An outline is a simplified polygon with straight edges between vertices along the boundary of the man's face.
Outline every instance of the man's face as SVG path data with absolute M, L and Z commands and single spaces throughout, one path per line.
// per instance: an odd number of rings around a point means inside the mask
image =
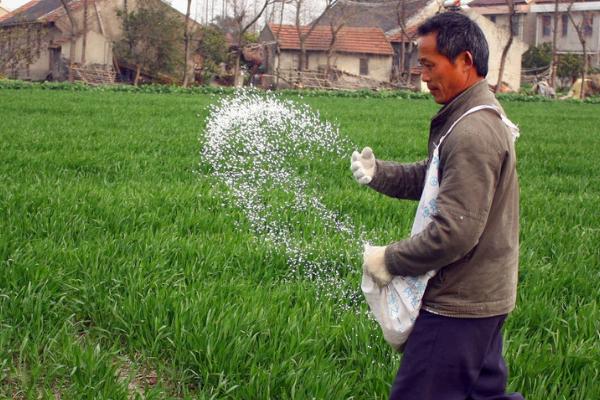
M 461 53 L 453 63 L 445 56 L 438 52 L 436 43 L 437 33 L 434 32 L 418 38 L 418 57 L 419 61 L 422 66 L 422 74 L 421 78 L 427 85 L 436 102 L 440 104 L 447 104 L 459 94 L 468 87 L 469 74 L 465 66 L 465 53 Z

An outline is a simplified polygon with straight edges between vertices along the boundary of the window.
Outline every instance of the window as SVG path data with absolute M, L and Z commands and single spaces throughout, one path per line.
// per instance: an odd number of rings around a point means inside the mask
M 368 58 L 360 58 L 360 75 L 368 75 L 369 73 L 368 62 Z
M 563 14 L 561 17 L 562 31 L 562 37 L 566 37 L 568 34 L 568 32 L 569 18 L 567 14 Z
M 593 32 L 593 16 L 590 12 L 586 12 L 584 13 L 583 14 L 583 31 L 584 35 L 588 37 L 592 36 Z
M 549 15 L 543 15 L 542 18 L 542 33 L 543 37 L 550 36 L 551 32 L 551 16 Z

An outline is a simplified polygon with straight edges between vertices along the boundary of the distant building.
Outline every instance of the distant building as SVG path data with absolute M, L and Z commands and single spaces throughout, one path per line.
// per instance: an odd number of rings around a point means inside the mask
M 70 23 L 60 0 L 35 0 L 29 2 L 6 15 L 0 17 L 0 35 L 7 37 L 20 28 L 28 27 L 34 33 L 32 37 L 37 42 L 43 42 L 43 47 L 37 57 L 30 63 L 20 66 L 17 70 L 4 71 L 14 78 L 30 80 L 65 80 L 68 74 L 71 41 L 70 36 Z M 75 40 L 74 63 L 85 59 L 86 64 L 99 66 L 110 70 L 113 64 L 112 45 L 112 38 L 121 33 L 117 21 L 115 5 L 111 4 L 111 0 L 102 1 L 90 2 L 88 18 L 88 31 L 86 35 L 86 52 L 82 54 L 84 36 L 80 31 Z M 83 26 L 83 1 L 70 2 L 70 10 L 78 26 Z
M 122 21 L 118 14 L 124 4 L 123 0 L 102 0 L 88 1 L 87 32 L 83 33 L 84 19 L 84 0 L 74 0 L 69 3 L 69 9 L 77 26 L 73 54 L 71 50 L 71 25 L 67 14 L 60 0 L 33 0 L 11 12 L 0 17 L 0 45 L 10 45 L 16 31 L 22 35 L 23 28 L 31 32 L 26 41 L 34 46 L 41 43 L 42 47 L 31 62 L 15 66 L 0 65 L 0 72 L 14 78 L 37 81 L 46 80 L 62 81 L 67 79 L 69 68 L 75 69 L 86 75 L 91 80 L 95 79 L 102 83 L 106 80 L 114 80 L 115 66 L 126 72 L 130 67 L 116 62 L 113 51 L 113 44 L 122 37 Z M 162 3 L 166 11 L 175 13 L 183 20 L 184 16 L 166 3 Z M 128 0 L 129 11 L 133 11 L 141 0 Z M 85 40 L 85 53 L 83 53 L 83 44 Z M 74 60 L 69 60 L 72 53 Z
M 488 65 L 489 69 L 487 78 L 489 85 L 496 85 L 500 67 L 502 53 L 511 34 L 508 29 L 498 26 L 487 18 L 472 10 L 467 10 L 463 11 L 473 20 L 478 23 L 485 35 L 489 46 L 489 61 Z M 521 81 L 521 67 L 522 55 L 528 50 L 528 45 L 516 35 L 513 40 L 506 59 L 502 80 L 508 85 L 509 89 L 517 91 L 520 87 Z
M 417 59 L 416 32 L 417 26 L 436 13 L 445 11 L 442 0 L 424 0 L 370 1 L 360 2 L 349 0 L 339 0 L 333 8 L 317 24 L 326 26 L 343 22 L 347 26 L 379 27 L 384 31 L 394 49 L 392 80 L 402 80 L 418 85 L 420 70 Z M 502 23 L 496 24 L 492 22 L 493 18 L 482 18 L 481 14 L 467 8 L 463 12 L 478 23 L 487 38 L 490 48 L 490 57 L 488 81 L 491 85 L 496 85 L 502 51 L 509 37 L 508 30 Z M 509 52 L 502 80 L 507 83 L 511 89 L 516 90 L 520 87 L 521 57 L 528 47 L 522 38 L 528 35 L 525 22 L 525 16 L 519 16 L 517 21 L 518 31 Z M 520 15 L 527 11 L 521 6 L 526 0 L 515 0 Z M 476 0 L 492 2 L 499 7 L 502 0 Z
M 570 20 L 567 10 L 572 2 L 571 13 L 576 24 L 581 27 L 585 37 L 586 48 L 591 66 L 600 67 L 600 1 L 572 0 L 559 0 L 558 7 L 557 32 L 557 49 L 559 54 L 565 54 L 569 53 L 582 54 L 583 50 L 575 28 Z M 515 0 L 515 35 L 521 39 L 529 46 L 538 46 L 544 43 L 551 43 L 553 39 L 555 0 Z M 509 9 L 505 0 L 474 0 L 469 7 L 503 28 L 508 26 Z
M 585 39 L 588 58 L 591 66 L 600 68 L 600 1 L 576 1 L 572 4 L 571 14 L 575 22 L 581 29 Z M 557 46 L 558 53 L 568 53 L 583 54 L 583 50 L 575 28 L 569 18 L 567 11 L 570 1 L 560 0 L 558 7 Z M 535 16 L 536 25 L 534 45 L 539 45 L 543 43 L 552 42 L 554 27 L 554 14 L 555 4 L 553 0 L 537 0 L 531 7 L 531 11 Z
M 517 37 L 528 45 L 533 45 L 535 38 L 535 16 L 530 11 L 530 6 L 531 0 L 514 0 L 515 15 L 512 17 L 513 21 L 513 36 Z M 510 29 L 509 15 L 510 15 L 509 7 L 506 0 L 475 0 L 468 3 L 468 7 L 487 18 L 498 26 L 504 29 Z
M 394 50 L 390 80 L 394 82 L 403 81 L 410 82 L 414 85 L 419 85 L 420 73 L 417 68 L 416 51 L 416 24 L 428 17 L 443 9 L 440 2 L 436 0 L 356 1 L 352 0 L 338 0 L 334 6 L 317 23 L 321 26 L 334 27 L 340 25 L 355 27 L 366 27 L 379 28 L 384 31 Z
M 302 70 L 325 72 L 329 69 L 334 69 L 361 77 L 383 82 L 389 82 L 391 74 L 393 49 L 382 30 L 378 28 L 368 27 L 343 27 L 337 32 L 334 42 L 331 29 L 327 26 L 317 26 L 308 34 L 305 44 L 306 55 L 302 62 Z M 265 57 L 266 73 L 273 75 L 278 73 L 285 80 L 293 80 L 295 75 L 300 68 L 301 48 L 297 27 L 293 25 L 268 24 L 260 34 L 260 41 L 264 43 L 266 48 Z M 300 29 L 303 36 L 310 29 L 303 25 Z

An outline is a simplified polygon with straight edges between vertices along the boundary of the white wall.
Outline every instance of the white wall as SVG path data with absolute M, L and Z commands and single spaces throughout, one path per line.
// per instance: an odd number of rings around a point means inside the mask
M 332 56 L 331 65 L 339 69 L 355 75 L 360 75 L 360 58 L 368 58 L 368 74 L 366 77 L 380 81 L 389 81 L 391 76 L 392 60 L 392 56 L 383 56 L 368 54 L 361 54 L 336 53 Z M 319 66 L 325 67 L 327 64 L 327 57 L 325 53 L 312 53 L 309 57 L 309 69 L 314 70 L 318 70 Z
M 563 38 L 562 31 L 562 16 L 559 15 L 558 23 L 557 42 L 557 47 L 559 51 L 575 52 L 582 53 L 582 48 L 575 28 L 569 19 L 567 30 L 567 36 Z M 537 14 L 536 45 L 548 42 L 552 42 L 553 32 L 553 18 L 552 14 Z M 593 31 L 592 36 L 586 36 L 586 49 L 596 52 L 600 51 L 600 11 L 590 11 L 593 15 Z M 551 21 L 549 35 L 543 36 L 543 15 L 549 15 Z M 573 18 L 578 25 L 582 24 L 583 14 L 580 12 L 573 12 Z
M 487 81 L 494 86 L 497 82 L 502 52 L 509 38 L 509 33 L 507 29 L 502 29 L 485 17 L 472 10 L 470 10 L 465 13 L 480 26 L 488 42 L 490 56 L 489 57 Z M 506 60 L 503 74 L 502 81 L 507 83 L 511 89 L 516 90 L 520 89 L 521 62 L 522 54 L 527 50 L 528 46 L 517 37 L 513 37 L 513 41 Z
M 355 75 L 360 75 L 360 58 L 368 58 L 368 74 L 366 77 L 380 81 L 389 81 L 391 76 L 392 60 L 392 56 L 382 56 L 367 54 L 362 55 L 360 54 L 334 53 L 331 59 L 331 66 Z M 284 70 L 297 69 L 298 65 L 299 51 L 284 51 L 281 52 L 280 64 L 279 69 Z M 327 64 L 327 56 L 325 52 L 308 52 L 308 70 L 316 71 L 325 68 Z
M 86 65 L 95 64 L 102 64 L 110 66 L 112 65 L 112 43 L 109 39 L 94 31 L 90 31 L 87 35 L 86 52 L 86 58 L 85 56 Z M 80 64 L 83 47 L 83 37 L 81 36 L 77 38 L 75 45 L 75 62 Z M 70 54 L 70 41 L 62 45 L 62 56 L 69 60 Z

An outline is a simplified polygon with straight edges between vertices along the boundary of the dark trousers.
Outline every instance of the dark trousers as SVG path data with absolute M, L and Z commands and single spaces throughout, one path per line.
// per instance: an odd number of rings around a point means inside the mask
M 502 354 L 502 335 L 501 330 L 506 316 L 473 319 L 444 317 L 421 310 L 405 348 L 400 367 L 390 392 L 390 400 L 524 400 L 521 394 L 506 394 L 507 370 Z

